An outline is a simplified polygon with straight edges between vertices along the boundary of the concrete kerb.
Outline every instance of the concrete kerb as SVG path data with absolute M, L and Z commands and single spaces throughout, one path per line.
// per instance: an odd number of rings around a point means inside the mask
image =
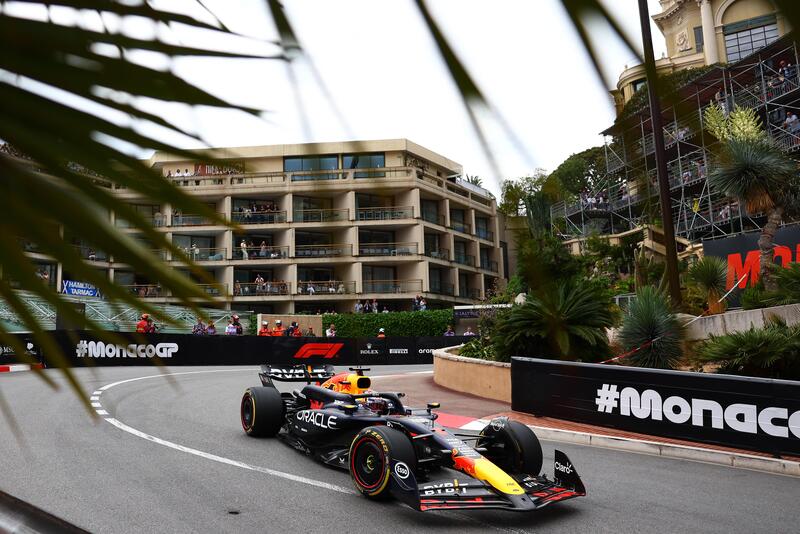
M 637 439 L 550 428 L 533 425 L 527 425 L 543 440 L 577 444 L 659 456 L 667 458 L 690 460 L 726 466 L 800 477 L 800 462 L 783 459 L 769 458 L 741 453 L 675 444 L 657 441 Z M 436 350 L 433 354 L 452 360 L 466 359 L 448 352 L 459 347 L 448 347 Z M 497 362 L 486 362 L 478 359 L 477 362 L 488 364 L 497 364 Z

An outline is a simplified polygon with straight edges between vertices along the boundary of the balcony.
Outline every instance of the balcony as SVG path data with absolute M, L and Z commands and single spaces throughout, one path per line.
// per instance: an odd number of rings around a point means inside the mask
M 318 209 L 300 210 L 294 211 L 294 222 L 304 223 L 323 222 L 332 222 L 345 221 L 349 220 L 349 209 L 345 208 L 346 209 Z
M 498 262 L 491 260 L 481 259 L 480 265 L 481 269 L 482 269 L 494 272 L 498 272 Z
M 428 212 L 422 211 L 422 219 L 427 222 L 439 225 L 440 226 L 445 226 L 445 220 L 444 216 L 437 213 L 432 212 Z
M 333 169 L 324 169 L 326 170 L 304 171 L 300 171 L 289 173 L 291 182 L 310 181 L 321 181 L 345 179 L 349 176 L 349 170 Z
M 286 223 L 286 211 L 274 211 L 264 210 L 266 211 L 233 212 L 231 218 L 232 222 L 243 225 L 256 224 L 275 224 Z
M 238 281 L 234 283 L 234 297 L 269 296 L 290 295 L 291 284 L 282 280 L 278 281 L 272 280 L 259 283 L 242 283 Z
M 220 261 L 225 259 L 226 253 L 226 249 L 222 248 L 209 248 L 192 247 L 190 248 L 181 250 L 192 260 L 196 262 L 201 261 Z M 180 258 L 174 256 L 172 260 L 179 260 Z
M 95 248 L 84 245 L 73 245 L 73 246 L 83 259 L 90 261 L 107 262 L 108 260 L 108 255 L 104 252 L 93 249 Z
M 356 289 L 355 281 L 298 281 L 297 286 L 297 295 L 335 295 L 354 294 Z
M 456 253 L 454 257 L 454 262 L 459 264 L 468 266 L 473 267 L 475 266 L 475 257 L 471 255 L 468 255 Z
M 177 215 L 173 214 L 171 218 L 171 226 L 177 227 L 205 226 L 219 223 L 214 222 L 208 217 L 196 215 Z M 219 217 L 224 217 L 225 214 L 219 213 Z
M 289 246 L 266 246 L 262 247 L 235 247 L 230 260 L 247 260 L 260 261 L 285 259 L 289 257 Z
M 160 298 L 166 296 L 166 292 L 163 291 L 160 285 L 154 284 L 135 284 L 131 285 L 123 285 L 122 288 L 130 292 L 134 295 L 140 298 Z
M 418 254 L 418 243 L 414 242 L 407 242 L 405 243 L 368 243 L 359 245 L 359 256 L 408 256 Z
M 431 258 L 445 261 L 449 261 L 450 256 L 449 249 L 440 248 L 437 250 L 431 250 L 425 249 L 425 255 Z
M 491 231 L 487 229 L 477 228 L 476 231 L 476 236 L 482 239 L 490 241 L 494 241 L 494 233 Z
M 422 292 L 422 279 L 411 279 L 409 280 L 363 280 L 363 293 L 380 293 L 385 294 L 408 293 L 418 293 Z
M 332 245 L 299 245 L 295 246 L 295 258 L 320 258 L 329 257 L 352 256 L 352 244 L 334 244 Z
M 407 206 L 405 207 L 381 207 L 359 208 L 356 211 L 358 221 L 382 221 L 414 218 L 414 213 L 413 206 Z
M 283 172 L 268 172 L 264 173 L 250 173 L 230 176 L 229 182 L 232 186 L 243 185 L 255 186 L 262 185 L 280 184 L 285 182 L 286 178 Z
M 459 288 L 459 298 L 466 298 L 474 300 L 480 299 L 480 290 L 476 288 Z
M 450 228 L 456 231 L 467 234 L 471 234 L 471 225 L 460 221 L 452 220 L 451 218 Z
M 215 284 L 197 284 L 197 287 L 201 289 L 206 295 L 213 297 L 223 297 L 228 295 L 227 284 L 222 284 L 219 283 Z
M 454 296 L 454 286 L 453 284 L 436 281 L 430 281 L 430 292 L 442 295 Z

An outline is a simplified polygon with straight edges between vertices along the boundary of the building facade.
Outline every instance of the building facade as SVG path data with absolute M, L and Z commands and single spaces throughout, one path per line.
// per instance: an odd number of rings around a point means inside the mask
M 664 37 L 667 48 L 666 56 L 656 61 L 657 70 L 660 75 L 691 68 L 735 62 L 769 44 L 790 31 L 788 22 L 772 0 L 660 0 L 662 11 L 652 16 Z M 632 98 L 636 91 L 645 85 L 646 77 L 643 65 L 636 65 L 625 69 L 620 75 L 616 89 L 611 92 L 619 109 Z
M 154 226 L 201 265 L 218 283 L 205 286 L 211 302 L 223 307 L 269 313 L 296 313 L 324 311 L 352 312 L 356 301 L 377 300 L 381 310 L 411 310 L 413 296 L 422 295 L 430 308 L 476 302 L 499 286 L 503 270 L 497 207 L 493 196 L 484 189 L 460 180 L 462 166 L 406 139 L 247 147 L 198 151 L 193 162 L 158 152 L 146 163 L 188 193 L 238 225 L 239 229 L 213 224 L 205 218 L 160 205 L 125 189 L 114 189 L 117 196 L 153 222 Z M 172 299 L 148 280 L 79 239 L 71 239 L 85 257 L 140 297 L 167 303 Z M 42 258 L 41 266 L 52 271 L 53 282 L 59 287 L 69 275 Z M 125 221 L 110 214 L 113 224 L 143 241 Z M 161 252 L 180 271 L 182 264 Z

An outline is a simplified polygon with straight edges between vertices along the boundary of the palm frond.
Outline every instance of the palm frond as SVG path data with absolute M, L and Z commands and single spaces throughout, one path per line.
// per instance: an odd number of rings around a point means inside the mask
M 626 359 L 633 365 L 641 367 L 671 369 L 675 368 L 682 356 L 682 341 L 684 328 L 670 309 L 668 298 L 663 293 L 650 286 L 645 286 L 637 289 L 636 299 L 629 304 L 619 334 L 619 340 L 626 351 L 638 350 Z

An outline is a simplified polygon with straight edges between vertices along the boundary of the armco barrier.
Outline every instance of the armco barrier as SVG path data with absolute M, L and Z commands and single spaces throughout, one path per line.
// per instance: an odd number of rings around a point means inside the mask
M 114 333 L 124 338 L 125 343 L 109 343 L 91 332 L 81 331 L 58 331 L 51 333 L 72 366 L 118 366 L 149 365 L 155 357 L 166 365 L 176 366 L 284 364 L 307 363 L 328 363 L 336 365 L 432 364 L 432 349 L 463 343 L 463 337 L 417 337 L 357 338 L 312 338 L 237 336 L 197 336 L 185 334 L 148 334 Z
M 669 437 L 776 454 L 800 455 L 800 382 L 754 378 L 555 361 L 514 357 L 511 368 L 512 392 L 512 410 L 652 435 Z

